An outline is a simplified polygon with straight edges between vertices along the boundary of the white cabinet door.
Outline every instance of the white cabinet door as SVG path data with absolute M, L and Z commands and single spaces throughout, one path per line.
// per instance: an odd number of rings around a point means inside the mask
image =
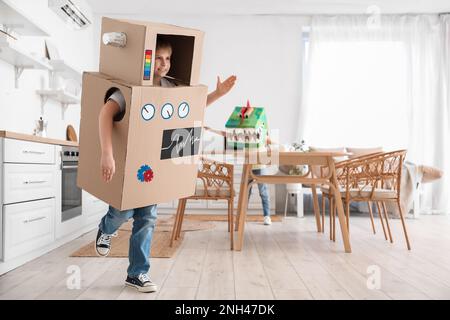
M 51 164 L 55 164 L 55 146 L 53 145 L 41 143 L 26 141 L 11 139 L 4 139 L 4 157 L 3 161 L 7 163 L 30 163 Z
M 4 226 L 4 261 L 8 260 L 44 246 L 51 243 L 54 239 L 55 198 L 6 205 L 3 206 Z
M 57 186 L 58 181 L 57 180 L 57 170 L 55 165 L 23 164 L 4 163 L 4 178 L 3 203 L 6 204 L 26 201 L 46 198 L 55 197 L 58 189 Z
M 82 215 L 84 218 L 84 226 L 90 225 L 94 223 L 99 223 L 101 218 L 107 213 L 108 209 L 108 204 L 87 192 L 83 190 L 82 197 Z

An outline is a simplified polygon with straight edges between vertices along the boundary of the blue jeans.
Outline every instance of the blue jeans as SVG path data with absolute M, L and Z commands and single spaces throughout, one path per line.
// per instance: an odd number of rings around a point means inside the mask
M 150 263 L 149 259 L 150 255 L 150 247 L 157 216 L 156 204 L 144 207 L 128 210 L 120 211 L 110 206 L 108 211 L 104 217 L 101 220 L 99 227 L 102 232 L 108 234 L 112 234 L 119 229 L 120 226 L 131 218 L 134 218 L 132 232 L 129 244 L 129 265 L 127 272 L 130 277 L 137 277 L 139 274 L 148 272 L 150 268 Z
M 267 184 L 256 184 L 258 185 L 259 193 L 260 196 L 262 201 L 263 211 L 263 215 L 266 216 L 270 216 L 270 202 L 268 192 L 268 188 Z M 256 175 L 264 175 L 264 169 L 253 169 L 252 172 Z M 248 198 L 249 197 L 250 199 L 252 188 L 252 186 L 249 190 Z

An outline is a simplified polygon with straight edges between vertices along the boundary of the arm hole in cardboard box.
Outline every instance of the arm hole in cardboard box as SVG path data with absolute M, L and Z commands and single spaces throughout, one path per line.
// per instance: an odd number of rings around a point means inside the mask
M 115 121 L 121 121 L 123 118 L 126 112 L 126 102 L 124 97 L 122 93 L 119 88 L 115 87 L 112 87 L 107 90 L 107 91 L 104 98 L 104 103 L 106 103 L 111 96 L 111 95 L 117 91 L 118 91 L 121 96 L 122 96 L 123 100 L 124 107 L 122 111 L 116 114 L 113 119 Z M 120 104 L 119 105 L 121 104 L 117 101 L 116 102 Z

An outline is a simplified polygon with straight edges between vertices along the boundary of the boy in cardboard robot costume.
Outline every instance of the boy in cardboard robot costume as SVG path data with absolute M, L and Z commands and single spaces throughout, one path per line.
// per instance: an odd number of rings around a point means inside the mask
M 205 107 L 225 94 L 233 87 L 236 77 L 232 76 L 222 83 L 218 77 L 216 90 L 207 95 L 207 87 L 199 84 L 203 31 L 162 24 L 102 18 L 100 58 L 100 73 L 84 73 L 80 130 L 80 153 L 78 177 L 78 186 L 109 204 L 109 210 L 101 220 L 95 243 L 97 254 L 107 256 L 111 247 L 111 238 L 123 223 L 134 218 L 129 250 L 129 264 L 125 284 L 144 292 L 156 291 L 157 287 L 148 276 L 151 239 L 157 216 L 156 204 L 194 195 L 197 172 L 197 165 Z

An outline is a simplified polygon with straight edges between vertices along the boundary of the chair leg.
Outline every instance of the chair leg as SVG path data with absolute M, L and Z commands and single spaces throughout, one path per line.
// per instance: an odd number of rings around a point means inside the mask
M 230 205 L 230 200 L 226 200 L 228 201 L 228 220 L 227 218 L 228 226 L 228 232 L 230 232 L 233 227 L 231 223 L 231 217 L 230 214 L 231 214 L 232 215 L 233 213 L 232 212 L 230 213 Z
M 286 192 L 285 203 L 284 217 L 288 216 L 287 215 L 287 208 L 288 202 L 289 192 Z
M 381 208 L 378 202 L 376 202 L 377 207 L 378 215 L 380 218 L 381 223 L 385 239 L 385 240 L 389 240 L 388 239 L 386 231 L 384 224 L 383 218 L 382 215 Z
M 176 214 L 174 219 L 174 223 L 171 237 L 170 246 L 171 247 L 173 246 L 174 240 L 175 240 L 178 228 L 178 222 L 180 218 L 181 206 L 182 199 L 181 198 L 178 202 L 178 205 Z
M 336 239 L 335 234 L 336 236 L 336 207 L 334 198 L 331 198 L 330 211 L 332 215 L 332 223 L 333 227 L 332 234 L 332 240 L 334 243 Z
M 325 198 L 323 192 L 321 196 L 322 198 L 322 211 L 321 213 L 322 219 L 321 223 L 322 221 L 322 233 L 326 232 L 324 231 L 325 227 Z
M 182 225 L 184 217 L 185 210 L 187 199 L 183 199 L 180 201 L 182 201 L 181 205 L 180 218 L 178 224 L 176 238 L 174 239 L 179 239 L 181 233 Z
M 333 221 L 332 220 L 331 203 L 331 198 L 330 194 L 328 194 L 327 199 L 328 199 L 329 211 L 329 216 L 330 232 L 330 240 L 332 240 L 333 224 L 332 226 Z
M 350 209 L 350 200 L 345 199 L 347 200 L 345 200 L 346 212 L 346 218 L 347 228 L 348 232 L 350 232 L 349 227 Z
M 234 248 L 234 239 L 233 220 L 234 212 L 233 203 L 233 199 L 229 200 L 228 201 L 228 223 L 230 235 L 230 247 L 232 251 Z M 231 233 L 230 231 L 231 229 Z
M 404 218 L 403 213 L 400 202 L 401 201 L 397 200 L 397 203 L 399 210 L 401 220 L 403 229 L 408 250 L 411 250 L 411 248 L 408 235 Z
M 384 215 L 385 221 L 386 219 L 386 224 L 389 236 L 390 242 L 393 243 L 393 240 L 390 228 L 388 217 L 386 206 L 384 202 L 381 203 Z
M 317 195 L 316 186 L 317 185 L 311 185 L 312 194 L 313 198 L 313 206 L 316 222 L 317 233 L 321 233 L 320 211 Z
M 372 204 L 369 200 L 367 203 L 368 204 L 368 208 L 371 221 L 372 228 L 373 232 L 373 234 L 376 234 L 376 232 L 375 228 L 373 215 L 372 208 Z

